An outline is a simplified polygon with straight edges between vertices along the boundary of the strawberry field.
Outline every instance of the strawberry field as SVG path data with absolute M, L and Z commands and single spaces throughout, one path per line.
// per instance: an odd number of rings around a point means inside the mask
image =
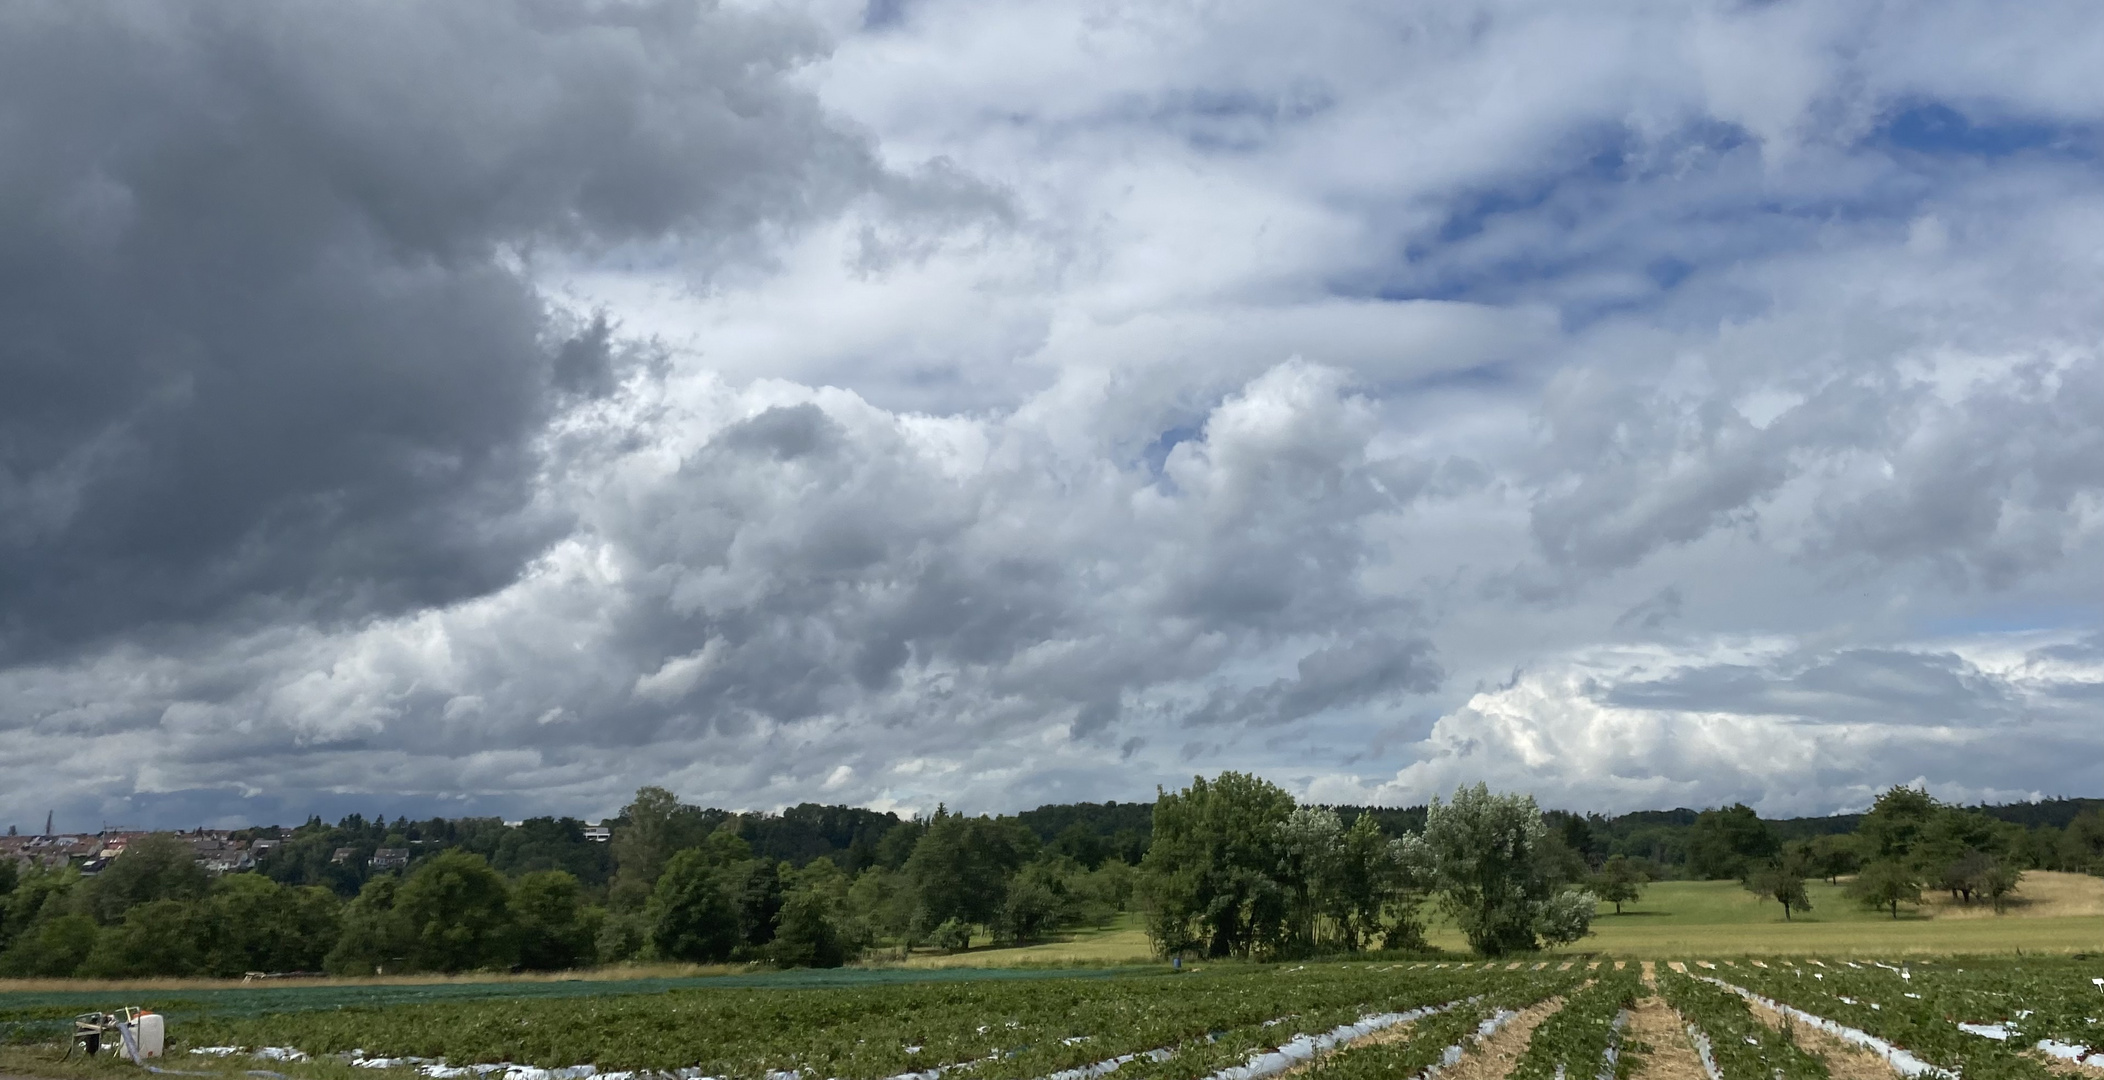
M 339 1062 L 445 1078 L 492 1075 L 498 1080 L 643 1080 L 643 1076 L 751 1080 L 1155 1080 L 1265 1080 L 1291 1069 L 1309 1069 L 1322 1080 L 1425 1080 L 1510 1024 L 1509 1080 L 1613 1080 L 1630 1076 L 1657 1047 L 1623 1042 L 1631 1008 L 1664 1009 L 1711 1080 L 1830 1080 L 1834 1039 L 1881 1053 L 1901 1076 L 1946 1080 L 2047 1080 L 2080 1063 L 2104 1073 L 2104 963 L 2079 958 L 1959 958 L 1897 962 L 1769 958 L 1661 963 L 1647 977 L 1635 961 L 1322 963 L 1288 966 L 1215 965 L 1191 972 L 1076 972 L 921 978 L 882 973 L 839 979 L 666 980 L 648 983 L 516 983 L 200 990 L 159 1002 L 171 1019 L 172 1052 L 205 1068 L 247 1069 L 258 1052 L 294 1075 Z M 0 994 L 0 1021 L 24 1041 L 95 1002 L 73 994 Z
M 295 1012 L 248 1018 L 200 1017 L 183 1035 L 192 1045 L 291 1046 L 315 1055 L 359 1050 L 374 1055 L 557 1067 L 591 1064 L 603 1070 L 697 1070 L 709 1076 L 752 1076 L 795 1070 L 825 1077 L 885 1077 L 936 1069 L 992 1080 L 1022 1080 L 1124 1058 L 1117 1071 L 1134 1080 L 1194 1080 L 1303 1034 L 1311 1037 L 1371 1016 L 1402 1013 L 1473 997 L 1538 1000 L 1579 979 L 1584 969 L 1542 971 L 1397 965 L 1321 964 L 1294 969 L 1254 968 L 1087 979 L 917 984 L 847 989 L 700 989 L 576 999 L 426 1004 Z
M 1893 962 L 1805 959 L 1775 959 L 1681 965 L 1687 974 L 1661 973 L 1665 994 L 1694 1023 L 1714 1026 L 1713 1044 L 1744 1060 L 1734 1068 L 1724 1068 L 1726 1054 L 1717 1055 L 1725 1080 L 1782 1075 L 1796 1080 L 1817 1080 L 1818 1063 L 1801 1061 L 1795 1047 L 1758 1034 L 1736 1012 L 1748 1003 L 1777 1007 L 1793 1019 L 1883 1054 L 1903 1076 L 1962 1076 L 1971 1080 L 2047 1080 L 2057 1060 L 2104 1067 L 2104 963 L 2086 959 L 1966 958 Z M 1744 1046 L 1760 1043 L 1752 1054 Z

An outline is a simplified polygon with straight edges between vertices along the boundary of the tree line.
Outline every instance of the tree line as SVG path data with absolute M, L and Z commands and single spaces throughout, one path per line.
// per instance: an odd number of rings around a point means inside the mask
M 1615 818 L 1539 809 L 1529 797 L 1469 788 L 1420 808 L 1306 807 L 1259 778 L 1228 772 L 1141 804 L 1070 804 L 999 817 L 936 813 L 909 819 L 857 808 L 804 805 L 776 814 L 738 814 L 686 805 L 665 789 L 644 788 L 611 824 L 611 842 L 594 842 L 577 820 L 346 819 L 250 832 L 247 839 L 275 841 L 253 872 L 209 876 L 175 836 L 143 836 L 99 874 L 0 865 L 0 976 L 238 975 L 251 971 L 391 972 L 566 968 L 659 961 L 832 966 L 866 954 L 1033 941 L 1135 912 L 1162 954 L 1273 957 L 1371 949 L 1422 949 L 1427 914 L 1443 910 L 1483 954 L 1516 952 L 1583 936 L 1596 898 L 1618 906 L 1660 877 L 1736 878 L 1793 914 L 1807 907 L 1806 881 L 1848 879 L 1854 898 L 1895 915 L 1929 889 L 2000 906 L 2028 868 L 2098 868 L 2104 817 L 2093 804 L 2030 809 L 2048 820 L 2018 821 L 2009 809 L 1946 806 L 1915 788 L 1890 789 L 1862 816 L 1766 821 L 1745 805 Z M 375 869 L 373 851 L 409 851 L 405 868 Z
M 984 941 L 1025 942 L 1083 924 L 1106 925 L 1131 904 L 1136 862 L 1146 851 L 1126 829 L 1103 835 L 1070 821 L 1048 842 L 1019 818 L 969 817 L 945 809 L 912 821 L 850 807 L 799 807 L 781 815 L 739 815 L 681 804 L 668 790 L 644 787 L 613 823 L 611 843 L 594 843 L 575 820 L 390 822 L 353 815 L 330 827 L 315 820 L 281 835 L 247 837 L 277 841 L 252 872 L 208 876 L 179 837 L 158 833 L 139 838 L 97 875 L 74 867 L 28 870 L 0 862 L 0 976 L 121 977 L 315 971 L 352 975 L 422 971 L 551 970 L 637 962 L 765 962 L 788 966 L 833 966 L 878 947 L 963 949 Z M 386 848 L 412 853 L 402 869 L 374 869 L 372 854 Z

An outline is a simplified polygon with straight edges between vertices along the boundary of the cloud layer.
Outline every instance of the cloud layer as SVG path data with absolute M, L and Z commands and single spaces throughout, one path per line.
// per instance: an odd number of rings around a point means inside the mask
M 162 16 L 95 4 L 25 4 L 0 15 L 0 196 L 0 548 L 0 819 L 189 823 L 347 812 L 606 813 L 643 782 L 730 807 L 838 800 L 905 809 L 1141 796 L 1198 770 L 1253 768 L 1317 799 L 1410 802 L 1478 778 L 1593 810 L 1744 799 L 1774 813 L 1860 807 L 1880 785 L 1918 780 L 1955 799 L 2097 792 L 2104 680 L 2096 583 L 2104 473 L 2104 173 L 2097 168 L 2104 98 L 2089 75 L 2104 19 L 2084 5 L 1467 5 L 1426 12 L 1245 3 L 1137 10 L 1086 3 L 518 4 L 377 13 L 295 2 Z

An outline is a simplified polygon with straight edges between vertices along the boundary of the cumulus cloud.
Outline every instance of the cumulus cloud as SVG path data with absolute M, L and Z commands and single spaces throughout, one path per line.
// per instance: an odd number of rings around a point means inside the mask
M 1552 804 L 1620 810 L 1743 800 L 1772 815 L 1864 807 L 1889 783 L 1925 780 L 1936 794 L 1954 801 L 2014 801 L 2091 788 L 2100 780 L 2092 759 L 2076 749 L 2089 743 L 2094 717 L 2073 702 L 2090 700 L 2103 688 L 2091 641 L 2035 641 L 2015 652 L 2008 642 L 1956 642 L 1904 650 L 1852 648 L 1811 653 L 1784 642 L 1718 643 L 1694 649 L 1602 649 L 1560 659 L 1475 696 L 1432 726 L 1423 758 L 1367 791 L 1386 801 L 1415 801 L 1476 779 L 1541 793 Z
M 1816 3 L 1566 6 L 1505 0 L 1418 12 L 1237 3 L 1114 12 L 1078 2 L 547 6 L 528 2 L 378 13 L 294 2 L 172 17 L 94 4 L 26 4 L 0 15 L 1 191 L 0 435 L 0 812 L 178 820 L 302 817 L 306 812 L 606 812 L 646 781 L 727 806 L 830 800 L 997 810 L 1055 798 L 1134 798 L 1197 769 L 1255 768 L 1317 798 L 1410 801 L 1479 778 L 1591 809 L 1742 799 L 1776 811 L 1858 806 L 1880 785 L 1919 779 L 1956 798 L 2091 790 L 2098 702 L 2091 579 L 2100 551 L 2100 110 L 2089 70 L 2104 21 L 2086 7 Z
M 552 318 L 527 262 L 677 244 L 692 272 L 868 188 L 877 172 L 869 147 L 834 123 L 788 77 L 824 40 L 799 20 L 677 3 L 566 10 L 530 3 L 366 12 L 317 3 L 235 5 L 184 14 L 103 4 L 29 3 L 0 14 L 0 86 L 11 103 L 0 131 L 0 197 L 13 209 L 0 229 L 0 367 L 7 381 L 0 408 L 0 657 L 31 657 L 115 635 L 227 618 L 329 618 L 414 609 L 494 589 L 564 529 L 563 512 L 535 498 L 536 440 L 566 393 L 603 392 L 613 360 L 606 329 Z

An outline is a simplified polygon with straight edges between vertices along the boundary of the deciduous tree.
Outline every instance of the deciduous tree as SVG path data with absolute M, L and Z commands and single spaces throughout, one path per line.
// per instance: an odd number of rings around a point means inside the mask
M 1600 900 L 1613 904 L 1617 915 L 1622 914 L 1622 904 L 1640 900 L 1643 885 L 1649 880 L 1639 865 L 1626 856 L 1617 854 L 1607 859 L 1590 881 L 1590 888 Z
M 1544 938 L 1554 943 L 1575 940 L 1588 932 L 1594 898 L 1589 893 L 1560 891 L 1543 864 L 1542 847 L 1547 832 L 1532 796 L 1492 794 L 1482 783 L 1456 791 L 1451 802 L 1432 801 L 1422 839 L 1443 904 L 1475 950 L 1490 957 L 1539 948 Z
M 1920 902 L 1921 882 L 1917 872 L 1905 862 L 1896 858 L 1883 858 L 1866 865 L 1847 887 L 1847 894 L 1868 908 L 1889 910 L 1893 919 L 1897 919 L 1899 906 L 1903 904 L 1914 905 Z
M 1274 784 L 1244 773 L 1224 772 L 1211 782 L 1197 776 L 1184 791 L 1159 793 L 1153 820 L 1153 839 L 1142 865 L 1143 889 L 1150 907 L 1149 930 L 1157 948 L 1165 954 L 1196 948 L 1211 956 L 1245 956 L 1278 942 L 1288 914 L 1287 894 L 1274 876 L 1280 864 L 1279 829 L 1295 808 L 1292 797 Z

